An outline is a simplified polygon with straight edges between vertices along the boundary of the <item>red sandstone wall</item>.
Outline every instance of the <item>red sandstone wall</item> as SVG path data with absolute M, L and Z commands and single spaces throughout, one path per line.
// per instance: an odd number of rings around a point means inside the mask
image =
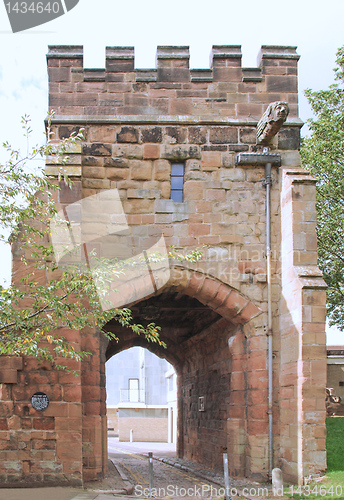
M 157 56 L 157 68 L 145 70 L 134 68 L 134 47 L 106 47 L 106 66 L 104 70 L 83 69 L 83 46 L 58 47 L 51 46 L 48 55 L 49 81 L 49 106 L 56 111 L 57 115 L 100 116 L 112 117 L 118 115 L 124 116 L 122 123 L 126 121 L 125 116 L 132 115 L 141 116 L 141 123 L 149 119 L 149 115 L 160 116 L 184 116 L 205 117 L 209 120 L 220 117 L 241 118 L 255 126 L 254 118 L 260 118 L 268 103 L 279 100 L 288 101 L 290 108 L 290 118 L 298 118 L 297 76 L 297 62 L 299 57 L 296 53 L 296 47 L 281 47 L 263 46 L 259 55 L 258 68 L 241 68 L 241 46 L 214 46 L 211 55 L 211 69 L 189 69 L 189 47 L 158 47 Z M 219 136 L 219 143 L 223 142 Z
M 41 363 L 31 358 L 14 358 L 0 357 L 0 369 L 7 372 L 6 365 L 10 362 L 12 366 L 16 360 L 16 380 L 2 380 L 0 395 L 0 478 L 2 487 L 30 486 L 59 484 L 82 485 L 82 424 L 81 379 L 70 374 L 53 370 L 50 363 Z M 31 396 L 36 392 L 44 392 L 48 395 L 50 402 L 47 410 L 37 411 L 31 405 Z M 63 333 L 75 348 L 79 348 L 79 332 L 64 331 Z M 80 373 L 80 363 L 67 361 L 68 366 Z
M 289 120 L 280 131 L 276 145 L 282 159 L 282 169 L 273 168 L 272 196 L 274 400 L 275 466 L 284 466 L 291 480 L 302 480 L 303 472 L 317 473 L 324 467 L 323 410 L 321 404 L 322 376 L 315 373 L 318 366 L 323 367 L 324 296 L 311 290 L 324 285 L 313 280 L 300 285 L 295 261 L 288 259 L 295 249 L 302 256 L 301 265 L 316 265 L 314 186 L 300 191 L 294 205 L 290 201 L 290 186 L 282 180 L 284 170 L 300 172 L 298 151 L 300 123 L 297 104 L 297 55 L 294 47 L 262 47 L 259 68 L 242 68 L 240 46 L 213 46 L 211 70 L 190 70 L 188 49 L 184 47 L 158 47 L 157 69 L 135 70 L 133 48 L 107 47 L 105 70 L 83 69 L 82 47 L 50 47 L 48 58 L 49 82 L 49 106 L 57 112 L 52 124 L 59 140 L 80 127 L 84 128 L 85 141 L 71 149 L 67 166 L 58 166 L 55 158 L 47 158 L 47 173 L 54 175 L 63 169 L 74 179 L 73 189 L 62 188 L 57 202 L 63 206 L 106 189 L 118 189 L 129 224 L 140 228 L 145 246 L 156 242 L 156 229 L 163 233 L 167 243 L 182 249 L 208 244 L 203 259 L 190 271 L 174 272 L 166 289 L 192 296 L 230 321 L 218 330 L 206 329 L 201 340 L 180 346 L 176 338 L 169 355 L 179 366 L 179 453 L 219 468 L 222 449 L 228 447 L 231 475 L 267 479 L 267 375 L 265 241 L 265 191 L 262 186 L 264 170 L 253 165 L 242 168 L 235 166 L 235 153 L 255 150 L 255 127 L 268 103 L 278 100 L 288 101 L 290 108 Z M 94 479 L 103 474 L 106 467 L 105 364 L 105 346 L 95 332 L 88 332 L 82 339 L 82 347 L 94 353 L 91 358 L 76 368 L 82 376 L 75 380 L 71 375 L 43 369 L 36 361 L 26 360 L 16 380 L 15 371 L 21 367 L 11 360 L 7 379 L 2 373 L 2 400 L 0 418 L 1 473 L 2 485 L 43 483 L 80 484 L 83 478 Z M 185 161 L 184 203 L 177 209 L 170 199 L 170 168 L 173 161 Z M 37 389 L 46 391 L 51 398 L 50 408 L 40 415 L 30 407 L 29 397 Z M 306 451 L 310 436 L 317 436 L 316 450 Z M 206 412 L 198 412 L 198 397 L 205 395 Z M 123 345 L 129 347 L 135 340 L 123 338 Z M 298 220 L 304 211 L 312 220 Z M 311 412 L 316 413 L 317 423 L 311 422 Z M 79 342 L 79 335 L 73 334 L 72 341 Z M 296 422 L 296 415 L 303 417 L 300 424 Z M 307 409 L 302 402 L 302 397 L 307 398 Z
M 235 393 L 233 389 L 235 381 L 231 382 L 232 362 L 229 350 L 228 339 L 237 332 L 228 321 L 221 320 L 202 334 L 202 338 L 197 341 L 192 340 L 184 345 L 185 355 L 182 374 L 181 373 L 183 387 L 182 392 L 183 403 L 184 453 L 185 458 L 204 464 L 208 467 L 222 470 L 223 464 L 223 454 L 227 449 L 227 420 L 229 416 L 228 408 L 234 401 Z M 204 397 L 204 411 L 199 411 L 199 397 Z

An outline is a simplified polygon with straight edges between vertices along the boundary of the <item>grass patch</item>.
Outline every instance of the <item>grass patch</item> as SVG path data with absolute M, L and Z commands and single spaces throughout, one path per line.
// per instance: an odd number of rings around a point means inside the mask
M 332 417 L 326 419 L 327 435 L 326 443 L 327 453 L 327 473 L 338 472 L 342 472 L 342 479 L 344 479 L 344 417 Z

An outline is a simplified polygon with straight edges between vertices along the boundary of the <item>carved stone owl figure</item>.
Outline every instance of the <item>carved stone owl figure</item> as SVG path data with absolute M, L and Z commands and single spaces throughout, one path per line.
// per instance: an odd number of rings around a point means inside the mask
M 268 145 L 272 139 L 278 132 L 287 118 L 289 112 L 289 108 L 288 103 L 280 101 L 276 101 L 269 104 L 269 105 L 257 125 L 256 140 L 257 144 Z

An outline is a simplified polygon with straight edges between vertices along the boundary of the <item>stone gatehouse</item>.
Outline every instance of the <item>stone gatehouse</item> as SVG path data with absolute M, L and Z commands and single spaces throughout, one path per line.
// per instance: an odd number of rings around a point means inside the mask
M 299 150 L 301 121 L 298 114 L 296 47 L 262 46 L 256 68 L 241 68 L 241 46 L 213 46 L 210 69 L 189 69 L 189 47 L 158 47 L 156 69 L 135 69 L 133 47 L 107 47 L 105 69 L 84 69 L 82 46 L 51 46 L 47 55 L 49 78 L 49 107 L 54 110 L 53 128 L 59 140 L 82 127 L 85 141 L 70 151 L 68 164 L 62 167 L 47 158 L 47 173 L 54 175 L 64 168 L 74 181 L 73 190 L 61 188 L 58 201 L 60 208 L 109 189 L 118 189 L 128 225 L 134 228 L 148 249 L 162 233 L 166 243 L 184 251 L 202 246 L 204 256 L 197 264 L 173 263 L 167 284 L 131 302 L 134 319 L 141 322 L 153 315 L 160 326 L 167 350 L 148 343 L 111 321 L 107 327 L 121 338 L 119 343 L 108 342 L 95 331 L 63 331 L 71 343 L 94 353 L 90 359 L 72 364 L 81 376 L 55 371 L 31 358 L 0 358 L 1 393 L 0 422 L 1 484 L 82 484 L 83 479 L 99 478 L 106 470 L 107 454 L 105 387 L 105 361 L 121 350 L 141 344 L 173 364 L 178 374 L 178 455 L 220 470 L 223 451 L 228 450 L 230 475 L 266 481 L 270 462 L 282 469 L 286 480 L 302 483 L 305 476 L 320 474 L 326 467 L 325 432 L 325 395 L 326 365 L 325 328 L 325 284 L 317 267 L 315 192 L 314 180 L 300 168 Z M 280 166 L 272 166 L 271 205 L 271 282 L 266 263 L 266 200 L 265 173 L 263 165 L 236 162 L 237 153 L 263 152 L 256 144 L 256 125 L 269 103 L 282 100 L 289 104 L 289 115 L 275 142 L 273 153 L 280 154 Z M 43 413 L 32 409 L 29 397 L 38 390 L 47 393 L 51 403 Z M 272 365 L 269 369 L 269 338 L 272 338 Z M 269 372 L 272 377 L 272 399 L 269 407 Z M 269 418 L 273 440 L 269 439 Z

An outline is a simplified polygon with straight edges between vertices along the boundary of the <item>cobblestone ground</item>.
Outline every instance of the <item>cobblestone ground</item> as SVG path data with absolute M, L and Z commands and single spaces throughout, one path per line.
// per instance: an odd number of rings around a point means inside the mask
M 173 467 L 157 460 L 153 460 L 153 484 L 152 495 L 156 497 L 169 499 L 182 498 L 208 498 L 212 495 L 213 499 L 221 496 L 217 493 L 221 488 L 220 486 L 201 479 L 191 474 Z M 131 483 L 135 485 L 133 495 L 140 497 L 149 495 L 149 464 L 147 458 L 136 455 L 131 455 L 124 458 L 114 458 L 114 460 L 131 479 Z
M 224 480 L 222 476 L 210 470 L 201 468 L 195 464 L 173 457 L 161 457 L 153 460 L 153 483 L 152 496 L 166 500 L 186 499 L 191 500 L 209 499 L 225 499 Z M 127 478 L 134 487 L 131 497 L 142 498 L 149 497 L 149 466 L 148 457 L 139 453 L 131 452 L 121 449 L 121 444 L 111 443 L 109 456 L 120 471 L 122 476 Z M 230 480 L 229 496 L 234 500 L 244 498 L 254 500 L 272 498 L 269 490 L 263 485 L 241 481 Z M 247 488 L 244 495 L 243 488 Z

